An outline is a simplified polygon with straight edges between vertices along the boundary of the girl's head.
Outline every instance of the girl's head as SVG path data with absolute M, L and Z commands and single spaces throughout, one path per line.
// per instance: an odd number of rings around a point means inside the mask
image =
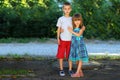
M 83 22 L 82 15 L 80 14 L 74 14 L 72 18 L 73 28 L 77 27 L 81 28 L 83 26 Z

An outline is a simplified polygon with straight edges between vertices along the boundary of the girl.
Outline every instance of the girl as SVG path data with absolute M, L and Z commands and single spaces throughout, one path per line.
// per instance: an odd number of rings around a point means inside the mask
M 88 55 L 85 44 L 83 39 L 82 32 L 83 34 L 83 30 L 81 28 L 85 27 L 83 25 L 83 23 L 82 16 L 79 14 L 75 14 L 72 18 L 73 28 L 75 29 L 71 30 L 73 29 L 69 27 L 68 29 L 70 33 L 71 32 L 72 33 L 72 37 L 71 46 L 69 58 L 69 66 L 72 71 L 72 61 L 77 63 L 77 69 L 75 73 L 70 76 L 73 77 L 83 77 L 84 75 L 82 71 L 82 62 L 88 62 Z

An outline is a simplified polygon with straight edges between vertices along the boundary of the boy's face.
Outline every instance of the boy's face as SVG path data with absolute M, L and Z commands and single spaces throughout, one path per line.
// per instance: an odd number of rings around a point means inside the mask
M 69 5 L 64 5 L 63 7 L 63 11 L 65 15 L 69 15 L 71 11 L 71 6 Z

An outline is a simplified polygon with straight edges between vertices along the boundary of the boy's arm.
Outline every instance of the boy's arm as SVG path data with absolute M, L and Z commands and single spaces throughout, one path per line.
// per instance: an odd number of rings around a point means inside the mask
M 60 33 L 63 33 L 64 31 L 64 29 L 60 28 Z
M 57 36 L 58 46 L 60 43 L 60 29 L 62 28 L 58 27 L 57 32 Z
M 85 27 L 84 25 L 81 29 L 84 31 L 85 31 Z

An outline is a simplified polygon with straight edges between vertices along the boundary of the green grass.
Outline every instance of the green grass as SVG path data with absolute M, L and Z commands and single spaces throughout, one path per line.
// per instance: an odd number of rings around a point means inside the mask
M 52 57 L 47 56 L 49 57 L 43 56 L 32 56 L 26 53 L 24 55 L 14 54 L 10 54 L 10 53 L 6 55 L 0 55 L 0 60 L 5 60 L 3 59 L 10 60 L 22 60 L 20 59 L 29 60 L 44 60 Z
M 9 54 L 11 53 L 7 54 L 7 55 L 3 57 L 10 58 L 22 58 L 24 56 L 17 54 Z
M 0 43 L 23 43 L 36 42 L 45 42 L 50 39 L 46 38 L 1 38 L 0 41 Z
M 25 75 L 29 74 L 29 70 L 21 69 L 0 69 L 0 75 Z
M 115 56 L 103 55 L 90 55 L 89 58 L 91 60 L 120 60 L 120 56 Z
M 56 59 L 54 57 L 44 56 L 33 56 L 26 53 L 24 55 L 14 54 L 10 54 L 10 53 L 6 55 L 0 55 L 0 60 L 5 59 L 11 60 L 10 59 L 18 60 L 22 58 L 24 58 L 26 60 L 39 60 L 52 59 Z M 89 60 L 120 60 L 120 56 L 116 56 L 102 55 L 90 55 L 89 58 Z

